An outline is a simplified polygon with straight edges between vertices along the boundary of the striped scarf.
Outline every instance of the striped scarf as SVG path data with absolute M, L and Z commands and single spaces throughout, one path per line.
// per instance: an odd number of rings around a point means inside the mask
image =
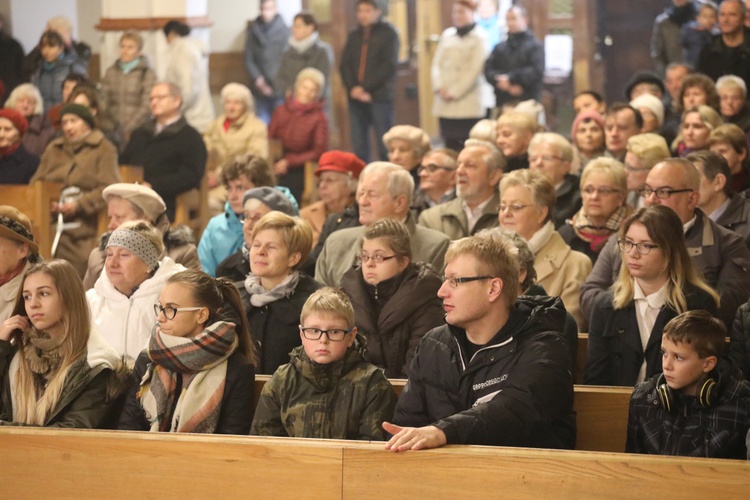
M 239 342 L 233 323 L 218 321 L 193 338 L 176 337 L 161 333 L 158 325 L 153 329 L 148 348 L 148 354 L 151 361 L 141 382 L 138 397 L 151 425 L 150 431 L 197 433 L 213 433 L 217 427 L 226 379 L 227 360 L 237 348 Z
M 630 208 L 626 205 L 616 210 L 609 218 L 604 226 L 597 226 L 592 223 L 582 209 L 576 214 L 575 214 L 570 222 L 575 232 L 580 239 L 588 243 L 592 251 L 596 253 L 600 252 L 606 242 L 611 235 L 619 230 L 620 226 L 624 220 L 630 213 Z

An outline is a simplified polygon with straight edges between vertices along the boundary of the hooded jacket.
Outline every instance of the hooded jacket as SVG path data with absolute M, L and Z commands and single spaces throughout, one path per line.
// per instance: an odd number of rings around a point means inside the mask
M 98 327 L 104 337 L 119 353 L 135 360 L 142 350 L 146 348 L 156 319 L 153 306 L 158 301 L 162 288 L 170 276 L 186 269 L 181 265 L 176 263 L 168 257 L 163 257 L 155 274 L 141 283 L 134 293 L 128 297 L 117 290 L 109 279 L 106 273 L 102 273 L 93 289 L 87 291 L 86 295 L 90 308 L 93 323 Z
M 410 378 L 401 394 L 395 411 L 394 422 L 402 426 L 418 426 L 435 425 L 445 433 L 448 444 L 465 444 L 570 449 L 575 446 L 576 428 L 573 406 L 573 380 L 568 368 L 570 361 L 568 349 L 560 331 L 565 319 L 563 306 L 558 297 L 519 297 L 511 310 L 508 320 L 497 333 L 495 337 L 468 359 L 463 346 L 467 342 L 466 331 L 451 325 L 440 326 L 425 335 L 417 348 L 410 371 Z
M 282 365 L 264 386 L 256 410 L 250 433 L 252 435 L 361 440 L 385 440 L 385 434 L 381 424 L 391 418 L 396 401 L 395 392 L 382 371 L 364 360 L 363 353 L 365 346 L 364 340 L 359 335 L 341 360 L 324 365 L 311 361 L 301 345 L 292 351 L 289 364 Z
M 243 224 L 231 208 L 230 204 L 227 200 L 224 208 L 224 212 L 211 218 L 202 234 L 198 247 L 198 253 L 203 271 L 213 277 L 217 276 L 216 271 L 218 265 L 242 247 L 244 241 L 243 230 Z
M 44 423 L 44 427 L 97 429 L 102 428 L 115 428 L 122 399 L 126 389 L 129 370 L 118 354 L 93 327 L 90 332 L 85 354 L 70 368 L 57 404 L 48 415 Z M 26 425 L 13 422 L 14 383 L 17 375 L 19 359 L 17 347 L 6 341 L 0 341 L 0 374 L 3 378 L 2 383 L 2 398 L 0 410 L 0 425 Z
M 343 275 L 341 287 L 351 300 L 355 315 L 358 332 L 367 339 L 368 349 L 364 356 L 367 360 L 382 369 L 388 378 L 407 378 L 414 352 L 422 337 L 429 331 L 444 324 L 444 313 L 441 299 L 436 295 L 442 284 L 442 280 L 428 263 L 418 262 L 409 264 L 402 273 L 377 285 L 367 284 L 364 280 L 361 267 L 352 268 Z

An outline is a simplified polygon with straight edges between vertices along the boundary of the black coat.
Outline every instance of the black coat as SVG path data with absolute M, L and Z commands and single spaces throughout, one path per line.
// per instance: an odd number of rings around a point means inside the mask
M 365 359 L 383 370 L 388 378 L 407 378 L 409 369 L 416 347 L 427 332 L 445 323 L 442 302 L 437 293 L 442 284 L 442 280 L 428 263 L 412 263 L 400 274 L 375 286 L 366 283 L 362 275 L 361 267 L 352 268 L 345 273 L 342 279 L 342 288 L 351 300 L 355 315 L 358 332 L 366 338 L 368 348 L 365 354 Z
M 558 330 L 564 321 L 564 309 L 559 298 L 520 297 L 511 310 L 509 319 L 492 340 L 468 361 L 460 344 L 467 342 L 465 330 L 449 325 L 438 327 L 424 336 L 417 349 L 410 371 L 410 377 L 398 400 L 393 421 L 400 426 L 418 426 L 435 425 L 445 433 L 448 444 L 467 444 L 572 449 L 575 444 L 576 427 L 573 406 L 573 380 L 568 367 L 570 362 L 568 350 Z
M 301 345 L 299 327 L 301 310 L 308 297 L 323 285 L 301 272 L 299 281 L 293 293 L 289 296 L 260 307 L 256 307 L 250 304 L 250 297 L 243 286 L 239 283 L 241 293 L 249 324 L 250 333 L 256 346 L 259 359 L 258 373 L 270 375 L 274 373 L 278 367 L 289 362 L 289 357 L 292 349 Z
M 372 95 L 373 101 L 393 101 L 395 97 L 395 79 L 398 60 L 399 44 L 398 34 L 392 25 L 386 22 L 379 21 L 370 27 L 370 35 L 368 47 L 366 54 L 366 61 L 363 81 L 359 81 L 358 76 L 364 38 L 364 30 L 360 25 L 349 34 L 341 56 L 340 71 L 343 83 L 348 93 L 353 87 L 359 85 Z
M 565 223 L 562 227 L 558 228 L 557 231 L 566 243 L 570 246 L 572 250 L 583 253 L 589 257 L 594 265 L 601 250 L 598 252 L 593 250 L 590 243 L 580 238 L 573 227 L 570 223 Z
M 243 255 L 242 249 L 240 249 L 222 261 L 216 268 L 216 277 L 224 277 L 229 279 L 234 282 L 244 282 L 245 279 L 250 272 L 250 268 L 248 260 Z
M 262 95 L 255 85 L 255 81 L 259 76 L 263 77 L 267 84 L 273 88 L 275 97 L 283 97 L 284 88 L 277 88 L 274 79 L 279 67 L 284 52 L 288 45 L 290 30 L 285 24 L 281 16 L 277 14 L 269 23 L 265 23 L 261 17 L 257 18 L 247 30 L 246 35 L 244 57 L 246 69 L 250 78 L 250 83 L 253 94 Z
M 0 105 L 4 104 L 6 99 L 15 88 L 26 80 L 23 74 L 25 53 L 23 48 L 18 41 L 4 32 L 0 32 L 0 79 L 3 83 L 5 87 L 5 95 L 0 97 Z
M 635 386 L 644 358 L 646 362 L 646 379 L 662 372 L 661 355 L 661 344 L 663 329 L 668 322 L 679 314 L 665 305 L 659 313 L 644 351 L 641 340 L 634 300 L 623 309 L 614 309 L 612 289 L 599 296 L 592 312 L 589 328 L 588 354 L 583 383 L 591 385 Z M 685 291 L 687 310 L 705 310 L 717 316 L 717 306 L 712 297 L 704 290 L 688 285 Z
M 750 302 L 747 302 L 739 308 L 730 333 L 730 341 L 728 355 L 743 372 L 746 379 L 750 379 Z
M 532 32 L 528 30 L 520 33 L 509 34 L 508 40 L 497 45 L 485 62 L 484 71 L 486 79 L 494 89 L 496 98 L 496 106 L 502 106 L 505 102 L 521 101 L 532 99 L 540 101 L 545 63 L 545 57 L 544 48 L 541 42 L 535 38 Z M 513 96 L 497 88 L 495 76 L 508 75 L 511 84 L 521 85 L 524 90 L 522 96 Z
M 254 414 L 254 407 L 255 371 L 253 366 L 243 353 L 236 351 L 227 359 L 226 381 L 222 398 L 220 412 L 215 434 L 227 434 L 248 435 Z M 140 353 L 137 359 L 131 376 L 130 387 L 120 419 L 118 429 L 126 430 L 149 431 L 151 426 L 137 397 L 141 381 L 148 366 L 151 362 L 146 349 Z
M 735 49 L 727 47 L 724 43 L 721 34 L 713 36 L 712 42 L 705 46 L 701 52 L 696 69 L 696 71 L 705 74 L 715 81 L 722 76 L 727 75 L 734 75 L 743 79 L 746 84 L 750 86 L 750 30 L 745 29 L 743 43 Z
M 29 153 L 23 145 L 20 145 L 18 149 L 9 155 L 0 156 L 0 184 L 28 184 L 38 167 L 40 162 L 40 157 Z
M 163 199 L 167 207 L 167 215 L 173 222 L 177 195 L 195 188 L 199 188 L 203 177 L 207 156 L 207 151 L 200 133 L 186 122 L 183 116 L 177 121 L 169 125 L 157 135 L 154 121 L 148 122 L 134 131 L 120 158 L 120 164 L 140 166 L 144 167 L 144 178 Z
M 571 174 L 566 174 L 562 184 L 556 191 L 556 203 L 554 208 L 553 219 L 555 229 L 559 229 L 565 225 L 566 221 L 571 218 L 581 209 L 582 201 L 579 185 L 579 178 Z
M 356 202 L 351 206 L 345 208 L 343 212 L 329 215 L 325 221 L 319 237 L 318 242 L 311 252 L 303 268 L 304 271 L 311 276 L 315 274 L 315 267 L 317 259 L 321 253 L 326 240 L 331 233 L 343 229 L 360 226 L 358 204 Z

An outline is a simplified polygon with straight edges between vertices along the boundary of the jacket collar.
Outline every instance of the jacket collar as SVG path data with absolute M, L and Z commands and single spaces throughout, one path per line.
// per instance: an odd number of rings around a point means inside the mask
M 552 236 L 548 242 L 537 254 L 534 267 L 537 273 L 537 281 L 542 281 L 549 276 L 560 269 L 562 264 L 570 253 L 571 249 L 557 232 L 554 232 Z

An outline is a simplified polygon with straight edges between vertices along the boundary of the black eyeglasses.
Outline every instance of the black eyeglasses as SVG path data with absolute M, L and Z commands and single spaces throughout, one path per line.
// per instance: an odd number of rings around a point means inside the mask
M 618 240 L 617 243 L 620 250 L 624 253 L 629 253 L 634 247 L 639 254 L 644 255 L 649 254 L 651 250 L 658 247 L 658 245 L 642 242 L 637 244 L 633 242 L 626 240 Z
M 668 188 L 660 188 L 654 189 L 645 187 L 638 190 L 639 195 L 645 198 L 649 197 L 653 193 L 655 193 L 656 197 L 660 199 L 666 199 L 670 198 L 674 194 L 689 192 L 693 192 L 693 190 L 688 188 L 675 190 Z
M 396 255 L 389 256 L 385 256 L 381 254 L 376 254 L 371 256 L 363 253 L 357 256 L 358 261 L 365 264 L 371 260 L 375 263 L 379 264 L 383 262 L 397 257 Z
M 448 282 L 450 287 L 457 288 L 459 284 L 469 282 L 483 280 L 494 279 L 494 276 L 484 276 L 466 277 L 444 276 L 443 281 Z
M 300 325 L 300 329 L 304 337 L 309 340 L 317 340 L 321 338 L 324 333 L 329 341 L 337 342 L 339 341 L 343 341 L 348 333 L 350 333 L 353 329 L 346 330 L 342 329 L 331 329 L 325 330 L 317 328 L 307 328 Z
M 433 173 L 438 170 L 453 171 L 457 169 L 434 164 L 428 164 L 426 165 L 420 165 L 417 172 L 422 173 L 426 169 L 429 173 Z
M 163 307 L 159 304 L 154 304 L 154 314 L 158 317 L 160 313 L 164 314 L 165 318 L 169 320 L 173 320 L 178 312 L 189 311 L 196 311 L 204 308 L 202 307 L 193 307 L 177 308 L 169 306 Z

